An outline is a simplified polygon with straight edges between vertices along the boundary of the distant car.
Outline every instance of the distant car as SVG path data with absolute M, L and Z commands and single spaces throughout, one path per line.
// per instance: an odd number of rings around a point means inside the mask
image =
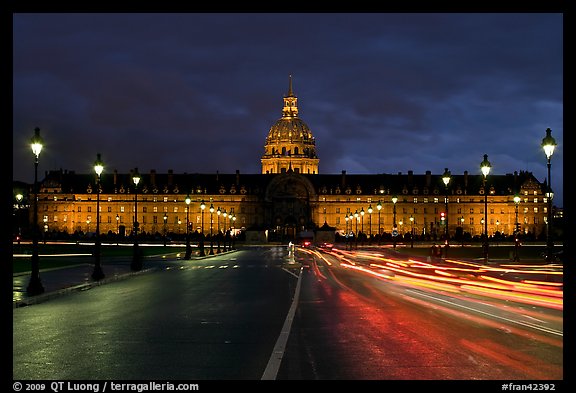
M 333 244 L 328 242 L 324 242 L 320 244 L 319 247 L 322 248 L 331 250 L 333 248 Z
M 564 262 L 564 258 L 563 249 L 560 250 L 555 252 L 552 252 L 549 259 L 552 261 L 559 261 Z M 548 259 L 548 255 L 547 252 L 544 252 L 541 254 L 544 259 Z
M 310 240 L 304 240 L 302 241 L 301 241 L 300 245 L 303 247 L 311 247 L 312 243 Z

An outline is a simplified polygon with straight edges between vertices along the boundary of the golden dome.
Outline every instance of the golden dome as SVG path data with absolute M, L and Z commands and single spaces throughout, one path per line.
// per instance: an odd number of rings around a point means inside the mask
M 262 173 L 281 173 L 290 170 L 301 173 L 318 173 L 318 164 L 319 160 L 316 154 L 315 143 L 315 139 L 306 123 L 298 117 L 298 113 L 297 98 L 294 94 L 292 88 L 292 80 L 290 75 L 288 93 L 284 98 L 284 105 L 282 111 L 282 116 L 269 130 L 265 145 L 265 152 L 262 158 Z

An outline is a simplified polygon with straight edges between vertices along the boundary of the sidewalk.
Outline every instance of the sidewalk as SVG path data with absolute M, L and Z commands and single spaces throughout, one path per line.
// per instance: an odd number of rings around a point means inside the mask
M 43 294 L 32 296 L 28 295 L 26 290 L 30 279 L 31 272 L 13 273 L 13 308 L 36 304 L 75 291 L 79 291 L 138 275 L 159 270 L 167 262 L 174 262 L 181 261 L 185 263 L 191 260 L 203 260 L 221 254 L 235 252 L 236 248 L 216 254 L 201 256 L 194 253 L 190 260 L 184 260 L 174 254 L 173 258 L 166 259 L 164 255 L 155 255 L 144 257 L 143 269 L 139 271 L 131 271 L 131 258 L 119 257 L 103 258 L 102 265 L 105 277 L 97 282 L 91 278 L 95 266 L 91 263 L 83 263 L 49 269 L 40 269 L 40 280 L 44 289 Z
M 137 275 L 157 270 L 157 266 L 144 268 L 140 271 L 132 271 L 130 267 L 130 263 L 122 263 L 116 262 L 103 265 L 105 277 L 97 282 L 91 278 L 94 265 L 90 263 L 74 265 L 51 269 L 45 269 L 40 271 L 40 279 L 45 292 L 35 296 L 28 296 L 26 289 L 30 279 L 30 272 L 18 273 L 13 275 L 13 308 L 36 304 L 73 291 L 85 290 L 100 285 Z

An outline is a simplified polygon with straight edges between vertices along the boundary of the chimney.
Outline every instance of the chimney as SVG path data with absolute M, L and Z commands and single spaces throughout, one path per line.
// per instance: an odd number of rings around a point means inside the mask
M 465 170 L 464 173 L 464 188 L 467 189 L 468 185 L 468 171 Z
M 240 182 L 240 174 L 239 170 L 236 170 L 236 185 L 239 186 Z
M 150 182 L 153 187 L 156 183 L 156 171 L 153 169 L 151 169 L 150 172 Z
M 170 169 L 168 171 L 168 185 L 170 185 L 171 186 L 173 182 L 173 171 L 174 170 Z
M 342 170 L 342 174 L 341 183 L 343 184 L 341 184 L 343 188 L 346 186 L 346 171 L 344 170 Z
M 431 186 L 431 172 L 432 171 L 428 170 L 426 172 L 426 186 L 429 187 Z

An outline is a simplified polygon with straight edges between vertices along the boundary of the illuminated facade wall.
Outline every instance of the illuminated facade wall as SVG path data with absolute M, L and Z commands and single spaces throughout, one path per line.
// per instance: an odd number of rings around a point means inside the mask
M 415 234 L 443 235 L 445 229 L 440 214 L 445 211 L 445 191 L 440 182 L 440 175 L 424 174 L 368 175 L 301 175 L 292 173 L 272 175 L 217 175 L 198 175 L 194 185 L 185 186 L 188 175 L 165 174 L 161 176 L 152 172 L 143 176 L 138 189 L 138 217 L 141 232 L 162 234 L 165 227 L 167 232 L 185 233 L 187 210 L 185 199 L 189 192 L 192 201 L 188 215 L 192 230 L 202 231 L 201 201 L 205 202 L 204 219 L 204 234 L 210 234 L 210 205 L 216 210 L 212 215 L 212 232 L 229 227 L 244 228 L 280 229 L 290 224 L 298 230 L 320 226 L 325 222 L 343 234 L 346 230 L 363 231 L 367 235 L 391 232 L 394 220 L 393 194 L 397 196 L 396 221 L 400 234 L 409 233 L 413 226 Z M 95 176 L 52 171 L 41 185 L 39 199 L 39 224 L 52 230 L 69 232 L 94 232 L 96 223 L 96 189 Z M 516 218 L 516 206 L 513 200 L 515 187 L 521 198 L 518 208 L 518 219 L 522 231 L 538 235 L 545 231 L 547 215 L 547 201 L 543 194 L 543 188 L 530 173 L 523 172 L 519 174 L 489 176 L 488 184 L 494 182 L 497 186 L 488 186 L 488 233 L 512 234 Z M 474 236 L 484 232 L 484 189 L 481 185 L 482 175 L 453 175 L 455 186 L 449 189 L 448 220 L 450 235 L 454 236 L 458 227 Z M 134 216 L 134 185 L 129 183 L 130 178 L 128 174 L 103 174 L 100 198 L 100 231 L 117 233 L 123 225 L 126 234 L 131 233 Z M 363 210 L 365 214 L 358 219 L 346 222 L 345 217 Z M 170 183 L 154 183 L 154 177 L 173 178 Z M 230 224 L 229 213 L 234 214 L 237 220 Z M 293 216 L 294 222 L 287 222 L 287 216 Z M 219 207 L 222 212 L 219 217 L 216 212 Z M 377 207 L 379 203 L 382 207 L 379 214 Z M 168 218 L 164 227 L 164 215 Z M 464 182 L 470 183 L 464 189 Z M 228 217 L 224 219 L 224 209 Z

